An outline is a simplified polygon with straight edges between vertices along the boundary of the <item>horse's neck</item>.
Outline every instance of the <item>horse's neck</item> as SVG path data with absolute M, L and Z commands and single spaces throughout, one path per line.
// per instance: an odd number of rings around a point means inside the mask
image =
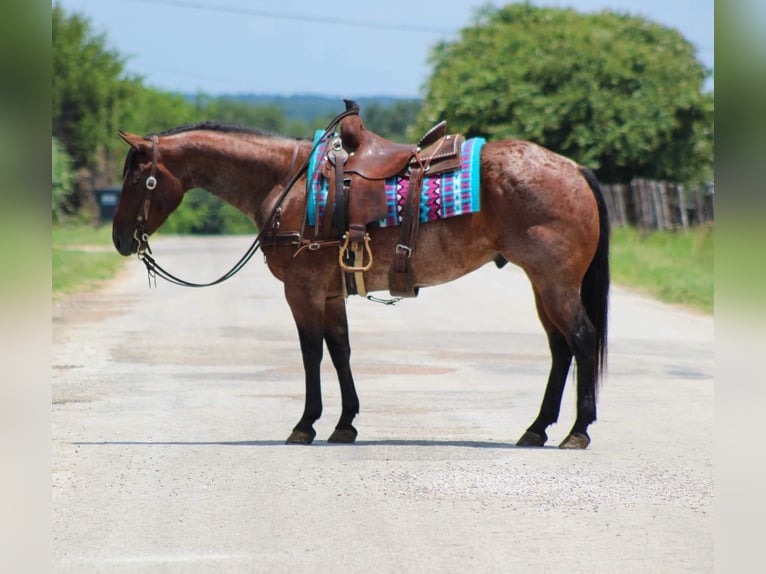
M 287 138 L 208 132 L 178 143 L 177 158 L 183 177 L 184 189 L 201 188 L 229 203 L 255 221 L 260 226 L 270 196 L 277 194 L 289 176 L 287 172 L 294 162 L 293 171 L 298 168 L 305 153 L 299 153 L 293 163 L 293 157 L 296 152 L 297 141 Z

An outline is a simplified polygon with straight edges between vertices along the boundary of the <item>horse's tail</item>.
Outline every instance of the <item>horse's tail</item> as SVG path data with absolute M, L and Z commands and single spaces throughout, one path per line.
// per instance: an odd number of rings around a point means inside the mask
M 597 351 L 597 371 L 600 376 L 606 368 L 608 313 L 608 299 L 610 284 L 609 255 L 609 245 L 610 227 L 607 209 L 604 197 L 598 181 L 592 171 L 585 167 L 580 167 L 580 171 L 592 190 L 598 206 L 600 233 L 596 252 L 584 276 L 581 287 L 581 298 L 589 318 L 596 331 Z

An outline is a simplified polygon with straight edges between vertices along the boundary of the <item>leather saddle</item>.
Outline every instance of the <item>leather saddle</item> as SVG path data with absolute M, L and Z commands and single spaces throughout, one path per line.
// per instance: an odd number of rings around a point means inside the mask
M 333 220 L 324 222 L 323 235 L 327 237 L 332 234 L 331 226 L 344 243 L 339 260 L 343 272 L 355 274 L 357 284 L 363 283 L 362 273 L 370 268 L 372 260 L 367 227 L 386 217 L 388 212 L 384 180 L 397 176 L 409 179 L 409 192 L 402 216 L 400 239 L 390 277 L 390 290 L 393 295 L 415 296 L 414 275 L 408 261 L 413 249 L 420 215 L 420 192 L 425 175 L 434 175 L 460 168 L 461 148 L 464 139 L 463 135 L 447 135 L 446 122 L 442 121 L 426 132 L 416 144 L 401 144 L 390 141 L 366 129 L 358 113 L 360 107 L 354 102 L 345 99 L 347 110 L 355 112 L 341 120 L 340 134 L 331 140 L 321 171 L 329 183 L 327 205 L 335 204 L 335 214 Z M 368 256 L 368 264 L 362 264 L 365 250 Z

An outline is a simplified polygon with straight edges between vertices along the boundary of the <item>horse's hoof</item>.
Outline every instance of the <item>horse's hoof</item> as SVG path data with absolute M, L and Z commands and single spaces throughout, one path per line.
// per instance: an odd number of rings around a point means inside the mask
M 585 449 L 589 446 L 590 442 L 590 438 L 587 434 L 574 432 L 569 434 L 559 446 L 559 448 L 566 449 Z
M 349 428 L 340 429 L 336 428 L 327 441 L 330 443 L 337 443 L 350 444 L 355 442 L 357 435 L 357 431 L 353 426 Z
M 528 430 L 524 433 L 522 437 L 517 441 L 516 446 L 521 447 L 542 447 L 547 440 L 547 436 L 545 434 L 541 435 L 534 432 Z
M 310 432 L 302 431 L 298 430 L 294 430 L 291 434 L 286 441 L 286 444 L 291 444 L 308 445 L 312 443 L 316 434 L 314 431 Z

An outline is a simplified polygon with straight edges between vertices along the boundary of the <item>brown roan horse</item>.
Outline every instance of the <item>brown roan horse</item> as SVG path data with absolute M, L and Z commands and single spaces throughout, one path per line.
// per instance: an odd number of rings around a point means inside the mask
M 588 427 L 596 418 L 596 393 L 606 356 L 609 279 L 609 229 L 605 203 L 597 181 L 589 169 L 535 144 L 519 140 L 488 141 L 480 151 L 481 212 L 420 224 L 411 262 L 418 288 L 450 282 L 494 260 L 500 268 L 507 260 L 522 268 L 532 284 L 538 315 L 548 338 L 552 364 L 539 414 L 516 444 L 520 446 L 543 446 L 547 440 L 546 428 L 558 419 L 564 386 L 574 356 L 577 368 L 577 418 L 569 434 L 559 445 L 563 448 L 586 448 L 590 442 Z M 351 443 L 358 434 L 352 423 L 360 408 L 349 363 L 350 351 L 345 299 L 339 267 L 337 238 L 322 237 L 322 230 L 305 224 L 307 196 L 305 174 L 286 192 L 286 183 L 312 152 L 312 143 L 239 126 L 205 123 L 180 127 L 145 137 L 120 132 L 121 138 L 131 146 L 125 162 L 122 192 L 113 222 L 113 241 L 119 253 L 127 256 L 142 249 L 141 235 L 152 235 L 180 204 L 186 190 L 202 187 L 245 213 L 263 231 L 280 200 L 279 230 L 302 233 L 302 242 L 273 240 L 263 252 L 271 273 L 284 283 L 285 296 L 297 326 L 305 373 L 305 410 L 286 442 L 309 445 L 316 435 L 313 424 L 321 415 L 320 367 L 325 343 L 339 378 L 343 411 L 329 441 Z M 374 264 L 363 276 L 369 292 L 388 290 L 388 274 L 400 236 L 397 226 L 369 229 Z

